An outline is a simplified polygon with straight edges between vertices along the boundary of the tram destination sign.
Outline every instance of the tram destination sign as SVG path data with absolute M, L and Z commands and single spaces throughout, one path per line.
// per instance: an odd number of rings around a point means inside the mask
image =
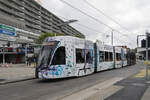
M 15 31 L 16 33 L 15 28 L 11 27 L 6 25 L 0 24 L 0 34 L 2 34 L 11 36 L 15 36 Z

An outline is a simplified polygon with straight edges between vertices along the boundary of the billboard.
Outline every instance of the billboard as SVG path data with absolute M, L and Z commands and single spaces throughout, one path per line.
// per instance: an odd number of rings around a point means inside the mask
M 6 25 L 0 24 L 0 34 L 8 35 L 11 36 L 15 36 L 16 35 L 16 31 L 15 28 L 11 27 Z

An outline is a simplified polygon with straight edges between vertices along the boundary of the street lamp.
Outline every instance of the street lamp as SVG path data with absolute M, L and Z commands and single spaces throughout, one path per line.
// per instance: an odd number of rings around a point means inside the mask
M 67 25 L 71 23 L 77 22 L 79 20 L 72 19 L 70 20 L 69 20 L 57 25 L 59 27 Z
M 72 23 L 77 22 L 79 20 L 72 19 L 70 20 L 69 20 L 57 25 L 57 27 L 59 27 L 61 32 L 65 33 L 64 29 L 63 31 L 63 26 L 65 26 Z M 56 32 L 55 35 L 56 37 Z

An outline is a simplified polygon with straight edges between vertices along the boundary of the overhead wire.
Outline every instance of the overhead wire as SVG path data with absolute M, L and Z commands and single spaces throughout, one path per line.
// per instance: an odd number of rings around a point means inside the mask
M 100 13 L 112 21 L 116 24 L 118 25 L 123 29 L 130 33 L 131 33 L 129 30 L 124 27 L 114 19 L 106 14 L 101 10 L 97 8 L 86 0 L 83 0 L 86 4 L 94 9 L 98 12 Z
M 83 27 L 96 33 L 99 33 L 106 34 L 108 33 L 101 32 L 88 26 L 81 24 L 77 23 L 73 23 L 79 25 Z M 70 20 L 62 16 L 58 15 L 57 16 L 65 20 Z M 120 41 L 122 41 L 126 43 L 126 41 L 118 39 Z M 130 43 L 130 45 L 131 45 L 131 44 Z
M 90 18 L 103 25 L 107 27 L 107 28 L 111 28 L 110 29 L 119 33 L 123 35 L 122 36 L 128 37 L 128 35 L 124 34 L 117 30 L 108 25 L 96 18 L 88 14 L 80 9 L 76 7 L 75 7 L 69 3 L 64 0 L 60 0 L 61 2 L 67 5 L 76 10 Z
M 123 35 L 124 36 L 129 37 L 125 34 L 124 34 L 117 30 L 108 25 L 96 18 L 88 14 L 80 9 L 76 7 L 75 7 L 69 3 L 64 0 L 60 0 L 60 1 L 74 9 L 85 15 L 99 23 L 114 31 L 115 31 Z
M 93 28 L 89 27 L 89 26 L 78 23 L 73 23 L 76 24 L 87 29 L 97 33 L 108 34 L 103 32 L 102 32 Z M 57 15 L 65 20 L 70 20 L 66 18 L 59 15 Z

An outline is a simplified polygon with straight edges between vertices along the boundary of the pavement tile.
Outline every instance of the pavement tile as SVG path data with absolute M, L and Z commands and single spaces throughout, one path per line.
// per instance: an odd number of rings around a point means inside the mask
M 141 100 L 141 99 L 145 92 L 148 88 L 150 85 L 150 83 L 145 83 L 147 82 L 145 78 L 146 77 L 136 77 L 136 75 L 141 74 L 142 71 L 142 75 L 144 75 L 143 73 L 143 69 L 141 72 L 127 78 L 116 83 L 115 85 L 117 86 L 121 86 L 125 87 L 114 94 L 104 100 Z M 150 99 L 150 94 L 149 97 Z
M 22 65 L 15 65 L 17 66 L 13 65 L 10 67 L 0 67 L 0 84 L 3 84 L 8 83 L 21 81 L 25 80 L 32 79 L 35 77 L 35 68 L 33 67 L 28 67 L 24 64 L 25 65 L 21 64 Z

